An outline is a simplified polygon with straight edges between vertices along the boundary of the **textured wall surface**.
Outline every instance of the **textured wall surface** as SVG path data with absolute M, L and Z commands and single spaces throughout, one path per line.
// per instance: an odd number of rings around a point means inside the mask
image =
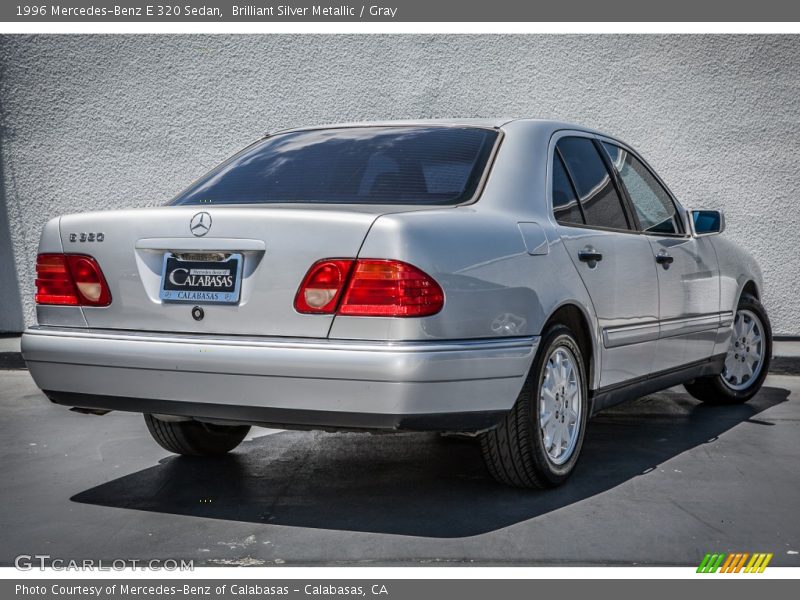
M 45 36 L 0 38 L 0 173 L 9 233 L 1 228 L 3 259 L 13 252 L 25 321 L 33 322 L 33 270 L 39 232 L 46 219 L 66 212 L 161 204 L 210 167 L 267 131 L 297 125 L 365 119 L 438 117 L 519 116 L 567 119 L 614 133 L 638 148 L 687 206 L 725 209 L 729 235 L 758 257 L 766 279 L 765 299 L 776 333 L 800 334 L 800 270 L 796 261 L 800 227 L 800 37 L 722 36 L 263 36 Z M 0 330 L 18 328 L 19 315 L 0 309 Z M 12 270 L 0 271 L 2 289 L 16 288 Z

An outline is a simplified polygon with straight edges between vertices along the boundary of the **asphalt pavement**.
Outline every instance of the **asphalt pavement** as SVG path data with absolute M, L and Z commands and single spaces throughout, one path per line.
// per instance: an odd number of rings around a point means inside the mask
M 139 414 L 112 413 L 102 417 L 77 414 L 48 402 L 24 370 L 0 370 L 0 434 L 2 495 L 0 565 L 11 565 L 18 554 L 46 554 L 63 559 L 193 559 L 196 565 L 399 565 L 411 564 L 574 565 L 696 565 L 707 552 L 773 552 L 772 565 L 800 566 L 800 377 L 771 375 L 757 398 L 742 406 L 708 408 L 676 388 L 613 408 L 590 421 L 582 458 L 573 477 L 564 487 L 544 492 L 514 490 L 495 483 L 486 472 L 475 442 L 414 433 L 383 435 L 253 430 L 247 440 L 229 456 L 210 460 L 171 456 L 152 441 Z

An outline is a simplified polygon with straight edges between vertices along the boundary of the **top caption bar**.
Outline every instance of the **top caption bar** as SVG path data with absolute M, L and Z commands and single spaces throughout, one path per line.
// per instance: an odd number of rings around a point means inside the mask
M 379 3 L 324 3 L 286 0 L 279 2 L 220 0 L 160 3 L 149 0 L 125 0 L 117 2 L 98 0 L 68 0 L 64 2 L 29 2 L 11 0 L 0 5 L 0 21 L 7 22 L 239 22 L 795 22 L 800 21 L 800 3 L 783 0 L 761 0 L 756 3 L 739 0 L 674 0 L 668 3 L 646 2 L 639 0 L 577 0 L 556 3 L 539 0 L 494 0 L 483 2 L 472 0 L 397 0 Z

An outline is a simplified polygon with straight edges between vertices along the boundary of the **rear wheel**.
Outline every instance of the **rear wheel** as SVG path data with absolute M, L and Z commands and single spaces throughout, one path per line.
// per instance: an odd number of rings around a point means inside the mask
M 684 386 L 693 397 L 710 404 L 739 404 L 747 401 L 759 391 L 767 375 L 772 352 L 772 335 L 770 323 L 765 310 L 758 300 L 750 295 L 743 295 L 739 303 L 734 319 L 732 337 L 726 356 L 722 374 L 700 378 Z
M 481 435 L 481 448 L 487 468 L 495 479 L 508 485 L 521 488 L 545 488 L 558 486 L 568 478 L 577 463 L 583 441 L 588 412 L 586 371 L 581 352 L 574 334 L 565 325 L 553 325 L 542 337 L 541 344 L 526 382 L 513 408 L 499 426 Z
M 144 418 L 148 429 L 152 437 L 160 446 L 169 451 L 178 454 L 192 456 L 212 456 L 225 454 L 239 445 L 249 431 L 249 426 L 234 426 L 209 424 L 196 421 L 166 421 L 150 414 L 145 414 Z

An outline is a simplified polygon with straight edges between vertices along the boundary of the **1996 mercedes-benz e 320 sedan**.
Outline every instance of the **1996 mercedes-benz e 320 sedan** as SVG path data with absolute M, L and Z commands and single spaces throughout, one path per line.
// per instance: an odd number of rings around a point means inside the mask
M 329 430 L 430 430 L 477 433 L 489 471 L 500 481 L 519 487 L 558 486 L 571 474 L 580 454 L 588 417 L 611 404 L 679 384 L 704 403 L 742 403 L 757 393 L 767 373 L 771 350 L 771 326 L 760 302 L 762 278 L 756 261 L 721 235 L 725 221 L 717 210 L 686 211 L 638 153 L 616 138 L 570 124 L 538 120 L 379 122 L 298 129 L 269 135 L 219 165 L 164 207 L 70 215 L 51 220 L 43 230 L 37 264 L 38 325 L 25 331 L 22 349 L 34 380 L 53 402 L 97 414 L 113 410 L 141 412 L 155 441 L 174 453 L 210 456 L 236 448 L 252 425 Z

